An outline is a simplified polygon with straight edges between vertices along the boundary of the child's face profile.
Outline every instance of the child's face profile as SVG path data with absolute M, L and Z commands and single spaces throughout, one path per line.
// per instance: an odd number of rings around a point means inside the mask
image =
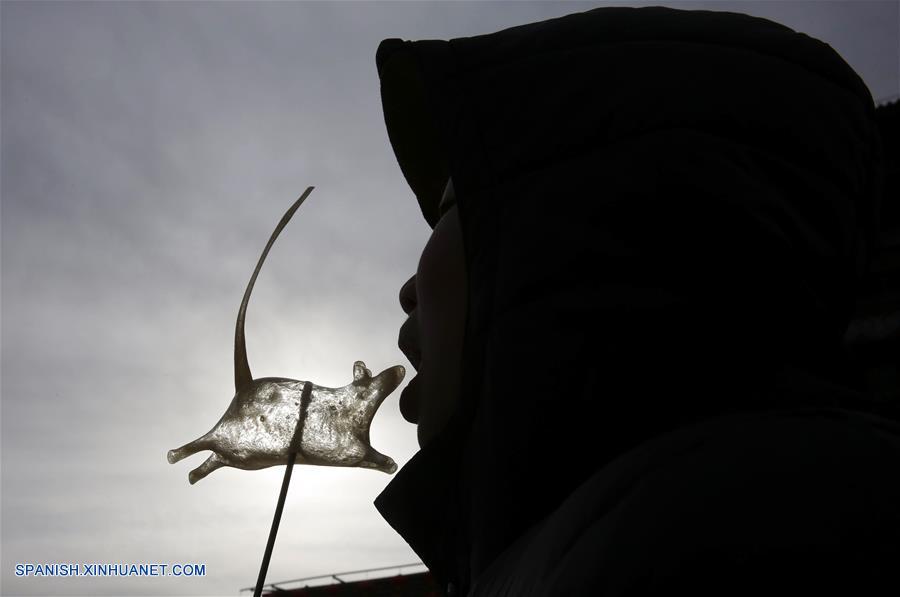
M 400 291 L 401 308 L 410 316 L 400 329 L 398 345 L 417 372 L 403 391 L 400 398 L 401 413 L 407 421 L 418 424 L 418 441 L 421 448 L 447 423 L 459 400 L 461 359 L 466 317 L 467 293 L 467 281 L 462 233 L 451 182 L 449 180 L 441 204 L 442 214 L 422 252 L 416 274 L 405 283 Z

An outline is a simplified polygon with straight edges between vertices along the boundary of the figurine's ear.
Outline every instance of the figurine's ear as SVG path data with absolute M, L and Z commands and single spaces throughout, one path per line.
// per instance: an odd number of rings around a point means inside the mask
M 371 371 L 366 368 L 364 362 L 360 361 L 356 361 L 354 364 L 354 381 L 358 381 L 362 379 L 366 379 L 371 377 Z

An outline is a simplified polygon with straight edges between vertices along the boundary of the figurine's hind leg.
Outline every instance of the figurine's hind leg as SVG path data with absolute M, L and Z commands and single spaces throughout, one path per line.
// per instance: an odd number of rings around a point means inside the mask
M 397 466 L 393 459 L 378 452 L 372 448 L 368 448 L 365 456 L 358 466 L 380 470 L 386 473 L 391 474 L 397 470 Z
M 194 484 L 215 470 L 226 465 L 223 459 L 221 459 L 217 453 L 214 453 L 198 467 L 189 473 L 189 480 L 190 484 Z
M 210 449 L 209 441 L 208 437 L 205 435 L 176 449 L 169 450 L 167 454 L 167 459 L 170 464 L 173 464 L 200 451 Z

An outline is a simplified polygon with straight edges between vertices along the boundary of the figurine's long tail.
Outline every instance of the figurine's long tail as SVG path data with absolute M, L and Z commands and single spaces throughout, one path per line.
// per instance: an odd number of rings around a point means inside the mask
M 270 249 L 278 236 L 302 203 L 315 187 L 309 186 L 300 197 L 286 212 L 271 235 L 260 257 L 243 296 L 236 323 L 234 357 L 235 391 L 239 392 L 253 381 L 247 357 L 244 328 L 246 311 L 251 293 L 258 275 Z

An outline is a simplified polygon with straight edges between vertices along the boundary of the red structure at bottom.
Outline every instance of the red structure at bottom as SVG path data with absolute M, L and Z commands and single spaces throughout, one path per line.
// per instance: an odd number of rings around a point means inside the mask
M 264 585 L 262 595 L 266 597 L 307 597 L 340 596 L 393 597 L 440 597 L 442 592 L 431 574 L 423 564 L 419 562 L 392 566 L 327 574 L 269 583 Z M 252 594 L 254 587 L 244 587 L 240 592 Z
M 440 597 L 441 593 L 429 571 L 415 574 L 400 575 L 350 582 L 340 582 L 335 584 L 289 589 L 282 589 L 269 592 L 263 592 L 263 596 L 274 597 L 337 597 L 348 596 L 385 597 Z

